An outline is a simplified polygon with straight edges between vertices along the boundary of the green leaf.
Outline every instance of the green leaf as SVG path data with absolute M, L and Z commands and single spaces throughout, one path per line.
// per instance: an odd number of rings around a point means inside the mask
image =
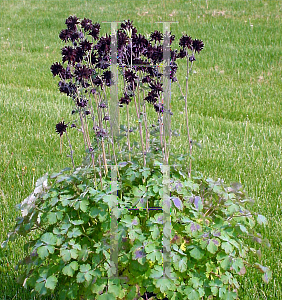
M 157 265 L 155 265 L 153 269 L 151 271 L 150 278 L 161 278 L 163 275 L 163 268 L 161 266 Z
M 89 216 L 92 218 L 94 218 L 98 216 L 100 211 L 97 207 L 92 207 L 90 211 Z
M 121 290 L 121 285 L 117 285 L 113 284 L 110 282 L 109 281 L 108 289 L 108 293 L 111 293 L 115 295 L 119 295 L 120 294 L 122 289 Z
M 210 287 L 211 289 L 212 295 L 217 296 L 218 292 L 218 287 L 214 286 Z
M 91 268 L 90 264 L 83 264 L 81 265 L 80 266 L 80 272 L 87 272 L 91 270 Z
M 210 240 L 208 246 L 207 245 L 207 249 L 210 253 L 214 254 L 216 253 L 218 249 L 218 244 L 217 246 L 213 240 Z M 215 241 L 218 243 L 216 240 Z
M 233 246 L 228 242 L 222 242 L 221 247 L 225 252 L 227 254 L 231 254 L 233 251 Z
M 156 287 L 160 288 L 160 291 L 163 293 L 168 290 L 171 290 L 174 286 L 173 282 L 169 279 L 164 277 L 161 278 L 156 280 Z
M 53 274 L 52 276 L 48 277 L 45 284 L 45 287 L 49 289 L 54 290 L 58 281 L 58 280 Z
M 40 240 L 45 243 L 51 245 L 56 245 L 57 239 L 57 237 L 52 233 L 46 232 L 48 233 L 44 233 L 41 237 Z
M 153 262 L 161 262 L 162 260 L 162 253 L 160 251 L 156 250 L 146 255 L 146 258 L 152 261 Z
M 232 300 L 237 299 L 237 293 L 229 291 L 226 291 L 225 296 L 226 297 L 224 299 L 228 300 Z
M 133 288 L 132 286 L 126 296 L 126 300 L 133 300 L 135 298 L 136 294 L 136 288 L 134 285 Z
M 63 274 L 68 276 L 73 277 L 73 276 L 76 270 L 77 272 L 78 268 L 78 263 L 76 261 L 72 261 L 71 263 L 65 266 L 62 270 Z
M 235 273 L 239 273 L 242 268 L 244 268 L 244 263 L 242 259 L 241 258 L 237 258 L 233 260 L 232 266 L 235 271 L 237 272 Z
M 78 259 L 84 261 L 86 261 L 88 257 L 89 253 L 89 251 L 87 245 L 85 245 L 87 244 L 83 245 L 82 249 L 79 251 L 78 255 Z
M 154 224 L 153 228 L 150 228 L 152 238 L 154 239 L 152 240 L 157 240 L 155 239 L 159 238 L 160 234 L 160 232 L 157 224 Z
M 82 220 L 70 220 L 70 223 L 76 226 L 79 225 L 85 224 L 84 223 L 84 221 Z
M 188 297 L 189 300 L 199 300 L 200 298 L 200 296 L 198 292 L 196 291 L 191 287 L 188 287 L 184 289 L 185 293 Z
M 220 263 L 220 267 L 221 265 L 222 269 L 227 270 L 230 268 L 232 261 L 230 257 L 228 256 L 226 256 L 225 259 L 223 259 Z
M 179 262 L 179 271 L 181 272 L 185 272 L 187 269 L 187 257 L 183 257 Z
M 193 276 L 189 281 L 190 284 L 192 284 L 193 288 L 197 290 L 200 289 L 198 288 L 203 286 L 203 281 L 197 277 Z
M 77 278 L 76 282 L 77 280 L 77 283 L 83 283 L 85 281 L 85 277 L 83 276 L 86 274 L 79 272 L 77 275 L 76 279 Z
M 75 238 L 81 235 L 82 233 L 80 229 L 78 228 L 73 228 L 72 230 L 67 233 L 67 236 L 70 238 Z
M 190 251 L 190 255 L 197 260 L 200 260 L 204 255 L 203 250 L 202 252 L 199 248 L 195 247 L 193 247 L 195 248 Z
M 47 245 L 46 246 L 42 246 L 37 249 L 38 256 L 42 259 L 44 259 L 48 256 L 50 255 L 48 254 L 53 254 L 55 249 L 53 246 Z
M 97 296 L 97 300 L 116 300 L 116 297 L 114 295 L 110 293 L 106 293 L 106 294 L 99 295 Z
M 47 290 L 45 286 L 45 282 L 39 282 L 35 283 L 35 291 L 36 291 L 41 295 L 45 295 L 47 292 Z
M 88 200 L 84 200 L 80 201 L 80 210 L 84 212 L 86 212 L 88 208 L 89 202 Z
M 71 260 L 71 254 L 69 249 L 61 249 L 60 251 L 60 255 L 65 263 L 66 262 L 67 262 Z
M 49 212 L 47 215 L 48 221 L 50 225 L 51 223 L 51 225 L 56 223 L 62 216 L 62 212 Z

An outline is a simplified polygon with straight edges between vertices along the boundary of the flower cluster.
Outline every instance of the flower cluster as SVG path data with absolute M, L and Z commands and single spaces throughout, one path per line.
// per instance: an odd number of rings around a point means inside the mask
M 108 94 L 107 89 L 116 83 L 111 70 L 113 49 L 116 49 L 117 66 L 123 78 L 123 90 L 119 96 L 117 106 L 121 107 L 126 106 L 133 102 L 136 109 L 136 117 L 140 120 L 141 115 L 146 117 L 146 111 L 142 112 L 136 103 L 136 97 L 140 102 L 140 95 L 144 102 L 143 107 L 150 106 L 157 112 L 160 119 L 165 112 L 172 114 L 169 109 L 164 107 L 163 98 L 163 76 L 168 76 L 172 83 L 177 81 L 176 73 L 178 68 L 177 60 L 185 58 L 191 65 L 195 59 L 195 52 L 200 53 L 204 46 L 203 42 L 197 39 L 193 40 L 190 36 L 184 35 L 179 40 L 180 49 L 170 49 L 176 37 L 169 32 L 162 33 L 156 30 L 146 37 L 138 32 L 132 21 L 128 20 L 122 22 L 116 33 L 116 37 L 109 35 L 100 36 L 100 24 L 86 18 L 80 20 L 75 16 L 70 16 L 65 23 L 67 27 L 60 32 L 59 37 L 65 44 L 61 51 L 62 57 L 62 63 L 56 62 L 51 66 L 52 75 L 60 77 L 59 86 L 60 91 L 73 99 L 74 106 L 73 114 L 79 113 L 86 150 L 92 148 L 92 144 L 88 128 L 93 128 L 93 134 L 103 145 L 105 138 L 112 138 L 111 129 L 107 129 L 107 122 L 111 119 L 109 115 Z M 146 134 L 146 152 L 143 144 L 143 154 L 148 152 L 150 134 Z M 131 151 L 129 135 L 132 130 L 128 124 L 127 135 L 128 150 Z M 60 122 L 57 127 L 61 136 L 66 130 Z M 164 57 L 164 48 L 170 52 L 169 63 Z M 142 135 L 143 131 L 142 125 L 139 121 L 139 133 Z M 94 123 L 90 126 L 86 126 L 90 119 Z M 145 119 L 146 132 L 148 127 L 147 120 Z M 71 127 L 79 130 L 76 125 Z M 105 160 L 106 153 L 103 156 Z M 162 124 L 161 120 L 157 121 Z M 160 135 L 162 131 L 160 127 Z

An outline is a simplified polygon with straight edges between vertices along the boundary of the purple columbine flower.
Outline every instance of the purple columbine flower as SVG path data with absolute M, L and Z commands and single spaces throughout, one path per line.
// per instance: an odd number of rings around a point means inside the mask
M 56 123 L 56 131 L 60 136 L 60 137 L 62 136 L 65 131 L 66 133 L 67 124 L 63 123 L 65 122 L 63 120 L 61 123 L 60 121 L 57 125 Z

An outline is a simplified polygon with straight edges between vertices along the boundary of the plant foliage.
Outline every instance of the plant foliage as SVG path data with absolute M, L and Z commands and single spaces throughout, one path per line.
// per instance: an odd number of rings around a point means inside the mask
M 80 167 L 68 174 L 66 170 L 50 176 L 46 175 L 38 181 L 35 192 L 18 207 L 22 213 L 13 232 L 8 236 L 11 241 L 18 235 L 30 237 L 25 246 L 29 254 L 17 266 L 23 270 L 20 280 L 23 285 L 32 287 L 33 291 L 42 295 L 56 293 L 60 299 L 114 299 L 139 299 L 146 292 L 153 292 L 158 298 L 179 299 L 236 299 L 239 284 L 236 278 L 245 274 L 247 265 L 257 268 L 263 273 L 263 281 L 268 282 L 271 277 L 271 270 L 257 263 L 250 265 L 247 260 L 247 255 L 250 250 L 256 252 L 253 248 L 248 247 L 247 241 L 251 240 L 268 245 L 268 240 L 262 240 L 261 235 L 254 231 L 255 223 L 266 224 L 266 219 L 260 215 L 256 217 L 245 207 L 251 201 L 239 185 L 226 186 L 222 180 L 215 181 L 209 178 L 203 178 L 200 174 L 189 179 L 180 168 L 172 167 L 170 171 L 171 235 L 170 251 L 171 263 L 171 277 L 163 277 L 163 263 L 162 259 L 164 227 L 162 210 L 149 210 L 145 208 L 162 207 L 163 185 L 162 165 L 152 158 L 147 169 L 142 166 L 142 159 L 120 164 L 120 178 L 116 192 L 111 190 L 111 176 L 103 177 L 103 189 L 93 183 L 93 169 Z M 118 225 L 116 234 L 118 242 L 118 277 L 111 280 L 111 261 L 110 252 L 112 238 L 110 232 L 112 195 L 115 195 L 118 205 L 117 215 Z M 118 279 L 125 276 L 128 280 Z M 48 186 L 50 180 L 54 182 Z

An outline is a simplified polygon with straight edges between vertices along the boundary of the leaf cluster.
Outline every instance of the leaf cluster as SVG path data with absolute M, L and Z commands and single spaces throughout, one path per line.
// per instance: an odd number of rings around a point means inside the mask
M 139 299 L 146 292 L 153 292 L 158 298 L 179 299 L 236 299 L 239 286 L 237 278 L 244 275 L 248 266 L 258 268 L 263 274 L 263 281 L 269 282 L 272 271 L 258 263 L 252 264 L 248 263 L 248 252 L 260 254 L 260 250 L 248 247 L 249 240 L 269 246 L 269 242 L 254 231 L 256 223 L 267 224 L 265 216 L 251 214 L 247 207 L 251 201 L 238 183 L 227 187 L 222 180 L 215 181 L 200 174 L 189 178 L 181 168 L 170 166 L 169 194 L 170 218 L 169 224 L 164 221 L 163 201 L 165 189 L 163 166 L 152 157 L 147 168 L 137 161 L 120 163 L 118 181 L 115 189 L 110 174 L 103 177 L 103 187 L 96 185 L 93 179 L 95 171 L 91 168 L 78 168 L 70 173 L 68 168 L 50 176 L 47 174 L 37 181 L 36 191 L 18 206 L 23 215 L 17 219 L 16 226 L 2 246 L 19 236 L 30 237 L 24 248 L 28 255 L 16 266 L 22 270 L 19 280 L 25 287 L 30 286 L 34 292 L 41 295 L 54 294 L 60 299 Z M 163 276 L 164 238 L 170 239 L 171 274 Z M 118 250 L 118 278 L 111 278 L 114 268 L 111 257 L 111 250 L 115 239 Z M 111 224 L 116 219 L 116 232 L 111 231 Z M 166 231 L 168 225 L 171 229 L 171 233 Z

